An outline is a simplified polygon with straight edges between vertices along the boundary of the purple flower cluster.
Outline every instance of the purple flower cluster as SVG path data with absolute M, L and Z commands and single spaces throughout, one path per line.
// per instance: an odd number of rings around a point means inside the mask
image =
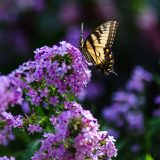
M 0 115 L 0 122 L 1 126 L 0 133 L 0 144 L 7 145 L 9 139 L 10 140 L 14 140 L 14 136 L 12 132 L 12 128 L 17 128 L 22 127 L 23 123 L 22 122 L 22 116 L 18 115 L 19 116 L 13 116 L 11 113 L 7 112 L 2 112 Z
M 0 160 L 15 160 L 15 158 L 13 157 L 8 158 L 7 156 L 2 156 L 4 157 L 0 157 Z
M 13 116 L 11 113 L 7 112 L 5 112 L 9 109 L 10 105 L 11 107 L 17 104 L 21 104 L 23 99 L 22 98 L 22 90 L 20 86 L 19 87 L 20 81 L 17 79 L 12 77 L 12 78 L 8 76 L 0 76 L 0 145 L 7 145 L 9 140 L 14 140 L 15 138 L 12 132 L 12 128 L 22 127 L 22 118 L 19 114 L 19 116 Z
M 43 140 L 40 142 L 42 143 L 40 149 L 36 152 L 32 158 L 32 160 L 41 160 L 45 159 L 47 160 L 51 159 L 68 160 L 72 160 L 93 159 L 97 160 L 98 159 L 105 158 L 103 159 L 109 158 L 109 159 L 116 156 L 117 154 L 117 150 L 114 143 L 115 141 L 113 137 L 109 136 L 107 132 L 103 131 L 99 131 L 99 126 L 96 119 L 95 119 L 89 111 L 83 110 L 83 109 L 80 105 L 75 102 L 65 102 L 64 106 L 66 110 L 62 112 L 57 116 L 51 116 L 50 120 L 55 129 L 55 133 L 45 133 L 44 136 Z
M 145 84 L 144 82 L 150 82 L 153 78 L 153 77 L 150 73 L 145 70 L 140 66 L 136 66 L 133 72 L 131 77 L 126 86 L 126 88 L 130 90 L 134 90 L 139 92 L 144 90 Z
M 154 101 L 156 105 L 157 104 L 160 105 L 160 95 L 159 95 L 157 96 L 156 96 Z
M 103 114 L 104 118 L 109 122 L 113 124 L 118 128 L 123 127 L 125 126 L 127 130 L 131 131 L 135 130 L 141 133 L 144 131 L 144 117 L 141 111 L 142 107 L 145 102 L 145 98 L 143 94 L 143 92 L 145 87 L 145 83 L 148 82 L 152 81 L 152 76 L 149 72 L 145 71 L 142 67 L 138 66 L 133 70 L 133 73 L 131 77 L 127 83 L 126 88 L 123 90 L 118 91 L 113 94 L 112 99 L 112 104 L 109 106 L 105 107 Z M 116 134 L 119 135 L 119 133 Z
M 16 104 L 21 104 L 22 102 L 22 90 L 17 84 L 17 80 L 15 78 L 11 78 L 6 76 L 0 76 L 0 113 L 8 109 L 8 106 L 12 106 Z
M 40 48 L 35 51 L 35 57 L 34 61 L 30 61 L 24 64 L 17 70 L 11 74 L 11 76 L 18 77 L 25 81 L 26 87 L 28 97 L 30 97 L 31 103 L 36 106 L 41 104 L 43 102 L 54 106 L 58 103 L 62 103 L 72 95 L 77 95 L 86 85 L 90 79 L 90 72 L 88 69 L 87 63 L 85 59 L 80 52 L 80 51 L 68 43 L 64 42 L 60 42 L 60 46 L 55 46 L 51 47 L 45 46 Z
M 26 129 L 28 130 L 30 134 L 32 134 L 36 132 L 41 132 L 42 130 L 42 126 L 41 128 L 39 124 L 29 124 L 28 128 Z
M 110 159 L 117 156 L 117 150 L 114 144 L 115 140 L 112 136 L 108 136 L 108 132 L 99 130 L 99 126 L 96 120 L 89 111 L 84 110 L 80 105 L 73 101 L 84 88 L 90 80 L 91 74 L 85 59 L 78 49 L 63 41 L 60 45 L 51 47 L 45 46 L 40 48 L 35 51 L 35 56 L 33 61 L 29 61 L 21 66 L 6 77 L 1 75 L 0 80 L 1 89 L 0 90 L 1 99 L 0 128 L 0 144 L 6 145 L 8 141 L 15 138 L 12 132 L 12 128 L 26 128 L 30 134 L 44 131 L 43 140 L 42 138 L 40 150 L 36 152 L 32 158 L 32 160 L 55 159 L 65 160 L 100 159 Z M 9 105 L 14 105 L 17 104 L 22 104 L 22 108 L 25 113 L 29 113 L 32 108 L 32 113 L 23 117 L 19 115 L 15 116 L 6 111 Z M 30 109 L 29 101 L 32 104 Z M 34 106 L 44 106 L 40 108 Z M 24 100 L 21 98 L 23 94 Z M 44 115 L 44 113 L 48 113 L 48 115 Z M 53 129 L 50 129 L 51 125 Z M 49 133 L 45 132 L 49 130 Z

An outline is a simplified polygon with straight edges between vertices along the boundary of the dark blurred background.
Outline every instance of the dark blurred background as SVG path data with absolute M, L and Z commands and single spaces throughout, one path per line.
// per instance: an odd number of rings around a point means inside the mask
M 154 74 L 159 74 L 160 42 L 160 0 L 129 0 L 131 1 L 123 0 L 83 0 L 79 1 L 73 0 L 7 0 L 0 0 L 0 70 L 1 74 L 7 74 L 18 67 L 20 64 L 33 58 L 35 49 L 45 45 L 51 46 L 64 40 L 70 43 L 76 47 L 79 47 L 80 29 L 81 22 L 84 22 L 84 37 L 85 37 L 98 26 L 103 23 L 110 20 L 117 20 L 119 24 L 118 30 L 115 39 L 112 50 L 114 54 L 115 61 L 114 70 L 119 76 L 112 74 L 107 77 L 92 68 L 92 81 L 89 85 L 89 90 L 92 90 L 93 95 L 88 94 L 83 102 L 85 107 L 91 109 L 94 115 L 99 119 L 101 119 L 101 111 L 105 105 L 110 103 L 110 99 L 112 92 L 123 87 L 126 81 L 131 74 L 131 72 L 135 66 L 140 65 Z M 94 95 L 97 98 L 92 98 Z M 81 98 L 83 99 L 83 94 Z

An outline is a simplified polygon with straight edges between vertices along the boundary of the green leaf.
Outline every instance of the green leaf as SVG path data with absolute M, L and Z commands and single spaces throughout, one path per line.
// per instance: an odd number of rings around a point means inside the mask
M 4 121 L 0 121 L 0 128 L 3 128 L 6 124 L 6 122 Z
M 154 160 L 152 156 L 150 154 L 146 154 L 145 159 L 146 160 Z
M 39 115 L 44 116 L 45 115 L 42 107 L 41 106 L 37 106 L 35 107 L 34 108 L 34 109 L 38 116 Z
M 17 153 L 16 155 L 17 159 L 26 160 L 30 160 L 30 157 L 32 157 L 34 153 L 38 148 L 40 144 L 40 140 L 34 140 L 34 141 L 29 143 L 26 149 L 27 150 L 22 150 L 22 151 Z

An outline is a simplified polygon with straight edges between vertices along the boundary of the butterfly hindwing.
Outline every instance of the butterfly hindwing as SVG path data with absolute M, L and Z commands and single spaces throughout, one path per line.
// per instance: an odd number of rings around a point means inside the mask
M 112 69 L 113 67 L 114 59 L 112 53 L 110 49 L 112 46 L 115 35 L 117 28 L 117 22 L 115 21 L 108 21 L 99 26 L 99 27 L 88 36 L 83 45 L 82 50 L 88 62 L 89 62 L 96 66 L 97 69 L 106 74 L 107 74 L 114 69 Z
M 104 48 L 104 53 L 105 57 L 102 63 L 101 64 L 97 64 L 96 67 L 99 71 L 103 73 L 108 75 L 110 71 L 111 73 L 113 69 L 114 59 L 113 55 L 110 49 L 106 48 Z

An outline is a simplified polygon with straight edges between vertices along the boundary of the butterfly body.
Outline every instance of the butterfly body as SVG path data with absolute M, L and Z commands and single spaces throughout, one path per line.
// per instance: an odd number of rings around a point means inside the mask
M 113 55 L 111 49 L 115 35 L 117 29 L 117 25 L 118 25 L 116 21 L 109 21 L 107 22 L 106 22 L 101 25 L 87 37 L 84 43 L 83 42 L 82 38 L 81 41 L 81 45 L 82 51 L 85 57 L 88 62 L 93 64 L 97 69 L 105 74 L 109 75 L 109 72 L 113 72 L 113 68 L 114 60 Z

